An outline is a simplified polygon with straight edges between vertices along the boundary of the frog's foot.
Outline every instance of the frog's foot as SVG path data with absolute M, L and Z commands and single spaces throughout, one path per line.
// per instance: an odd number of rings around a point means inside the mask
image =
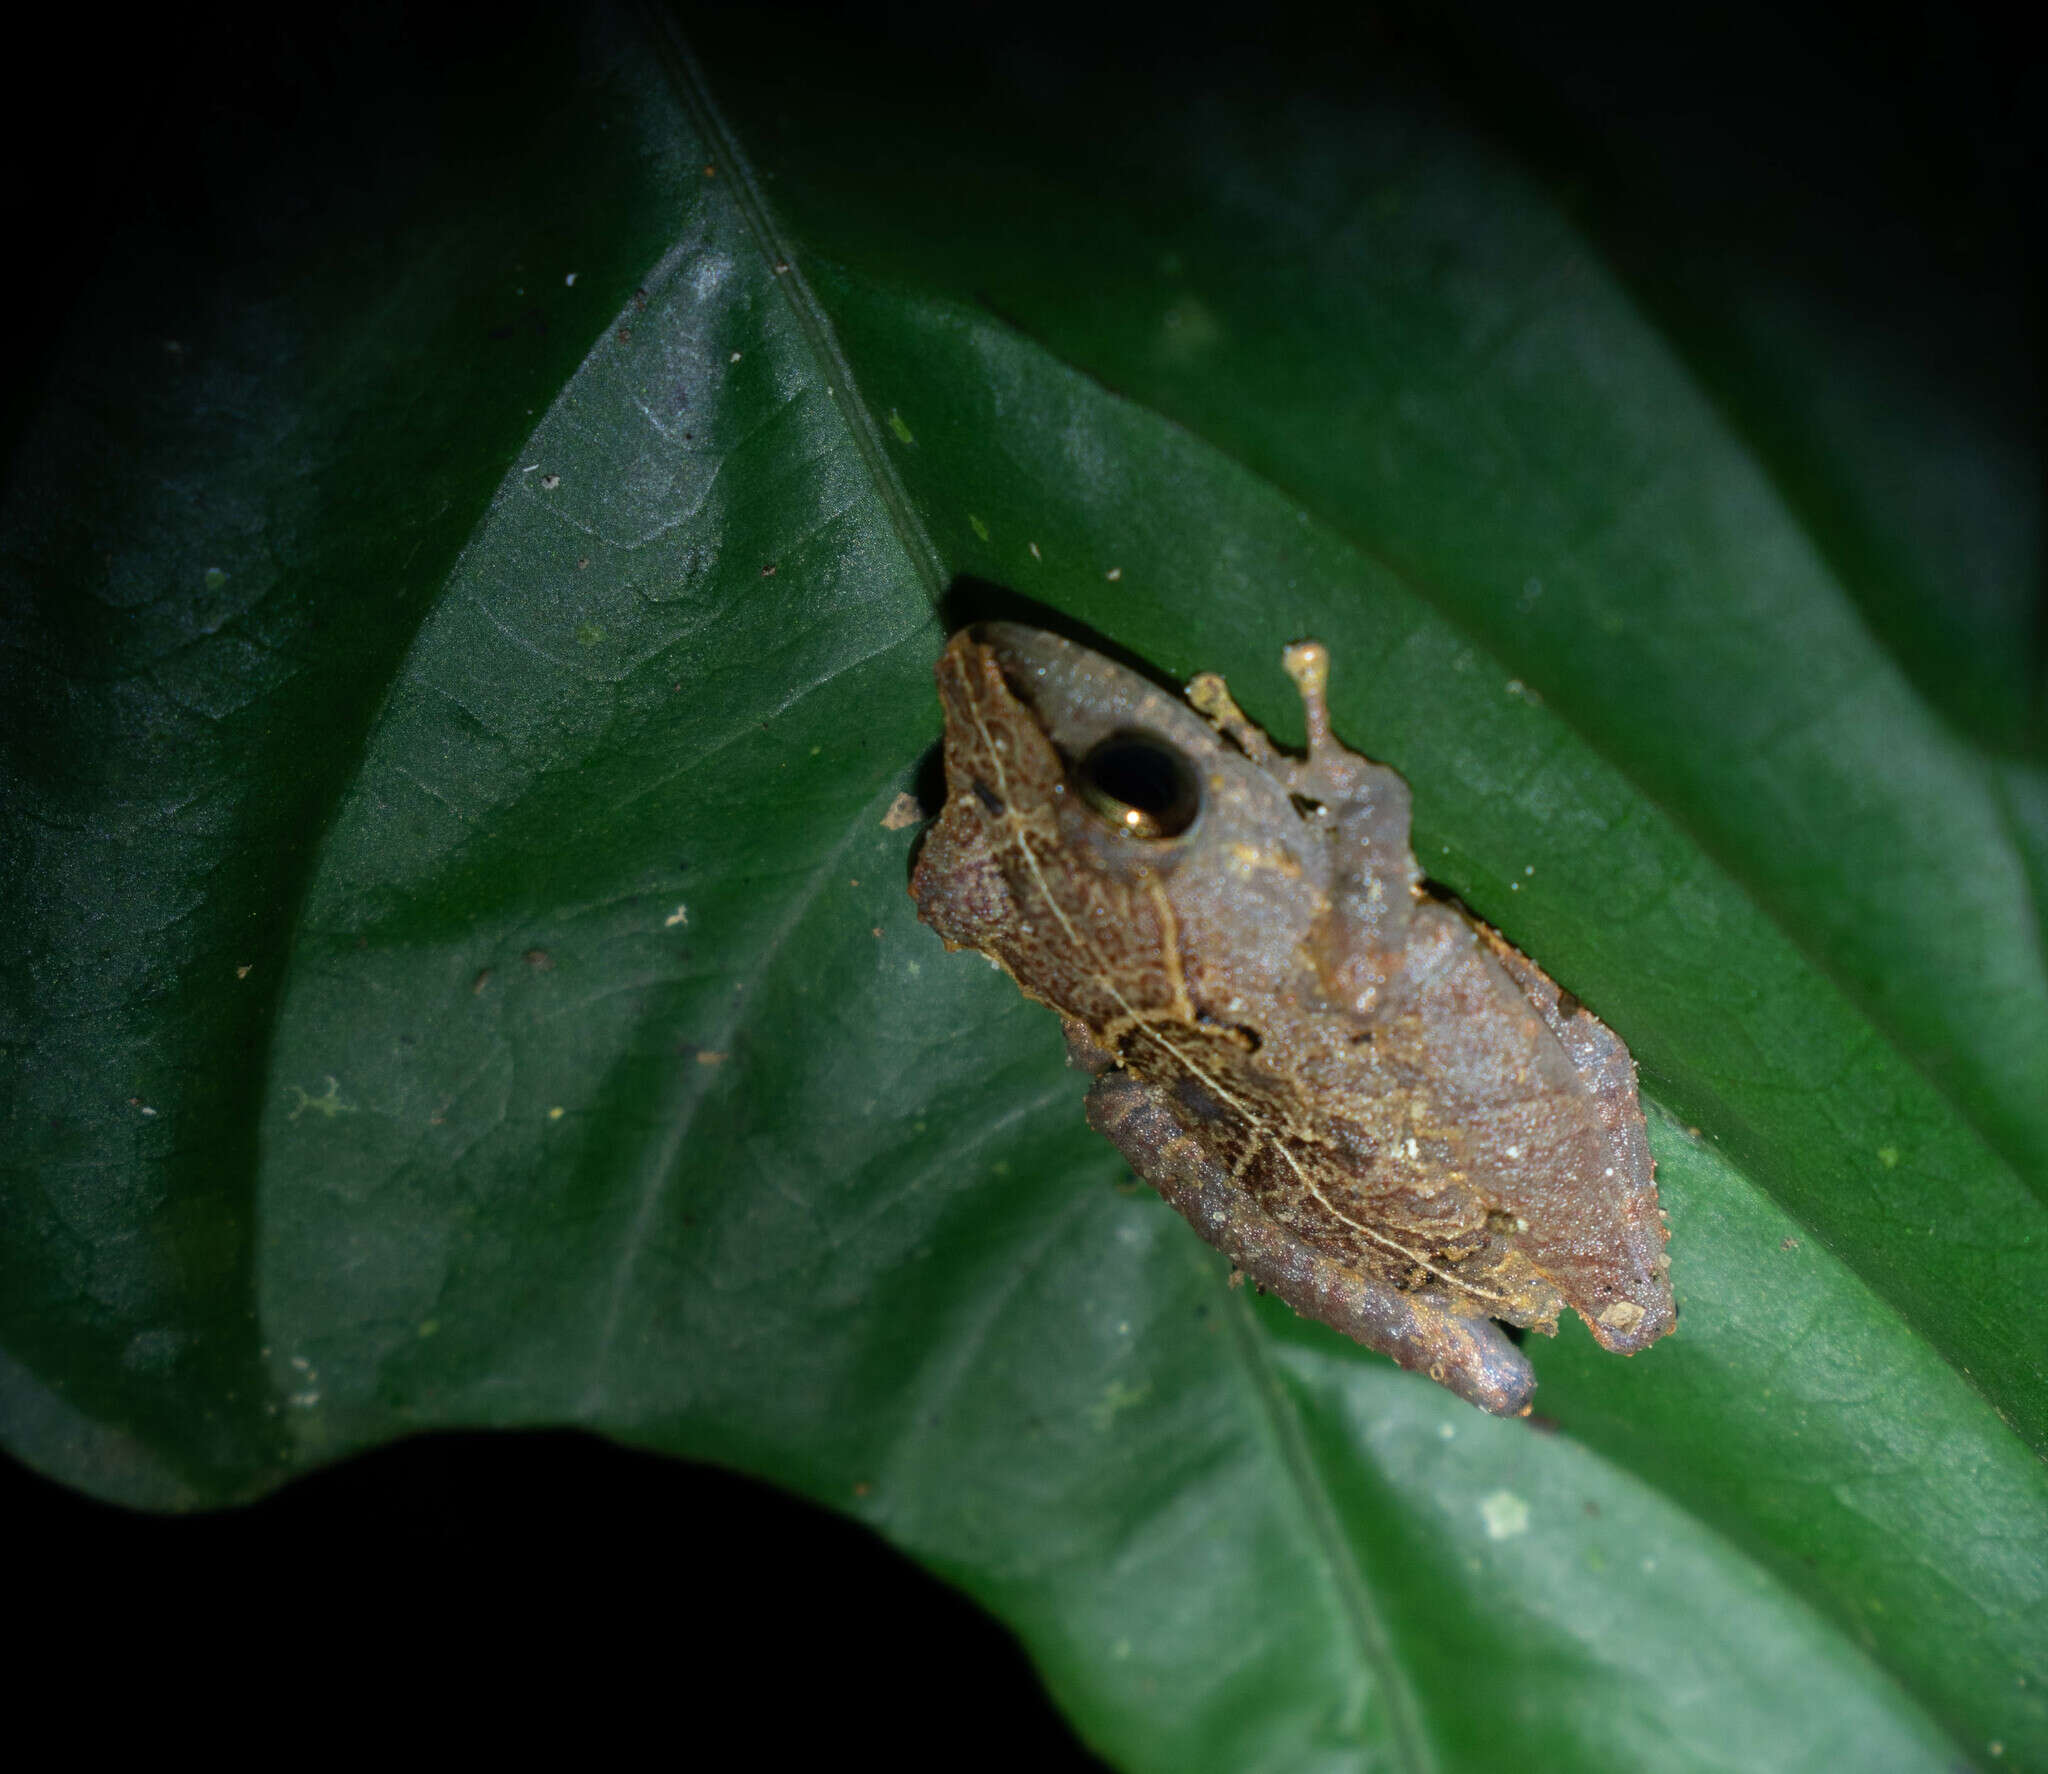
M 1232 697 L 1222 676 L 1214 672 L 1204 672 L 1191 679 L 1186 688 L 1187 700 L 1213 727 L 1255 763 L 1272 769 L 1280 756 L 1263 731 L 1250 721 Z

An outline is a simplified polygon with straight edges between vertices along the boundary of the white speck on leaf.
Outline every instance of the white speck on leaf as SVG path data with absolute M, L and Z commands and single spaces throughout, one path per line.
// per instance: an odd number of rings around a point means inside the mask
M 1504 1489 L 1492 1492 L 1481 1500 L 1479 1506 L 1488 1538 L 1495 1541 L 1502 1541 L 1524 1534 L 1529 1528 L 1530 1513 L 1527 1501 Z

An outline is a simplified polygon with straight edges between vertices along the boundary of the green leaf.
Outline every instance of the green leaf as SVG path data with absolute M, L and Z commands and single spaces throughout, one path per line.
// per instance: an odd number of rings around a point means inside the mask
M 1469 115 L 1440 66 L 1392 61 L 1316 79 L 1099 81 L 1043 56 L 939 57 L 736 13 L 702 20 L 703 69 L 666 20 L 534 21 L 486 80 L 375 44 L 312 122 L 218 131 L 200 157 L 223 231 L 137 227 L 88 294 L 16 443 L 5 501 L 8 1166 L 0 1208 L 0 1433 L 20 1456 L 96 1494 L 159 1508 L 224 1502 L 418 1428 L 567 1423 L 758 1473 L 858 1515 L 1008 1620 L 1085 1736 L 1124 1767 L 1942 1768 L 2048 1759 L 2048 1206 L 2047 780 L 2019 690 L 1997 748 L 1954 718 L 1960 658 L 1888 651 L 1942 604 L 1941 556 L 1857 523 L 1909 438 L 1830 456 L 1837 497 L 1788 482 L 1743 416 L 1779 404 L 1782 436 L 1885 404 L 1868 368 L 1817 345 L 1777 384 L 1723 335 L 1710 351 L 1589 219 Z M 1624 1363 L 1573 1326 L 1538 1346 L 1538 1421 L 1504 1424 L 1243 1292 L 1084 1124 L 1053 1018 L 918 926 L 902 887 L 917 832 L 888 817 L 938 736 L 928 671 L 950 623 L 1022 599 L 1176 675 L 1215 667 L 1278 734 L 1295 722 L 1278 648 L 1309 632 L 1332 645 L 1339 733 L 1409 778 L 1422 864 L 1616 1026 L 1641 1061 L 1683 1321 L 1677 1338 Z

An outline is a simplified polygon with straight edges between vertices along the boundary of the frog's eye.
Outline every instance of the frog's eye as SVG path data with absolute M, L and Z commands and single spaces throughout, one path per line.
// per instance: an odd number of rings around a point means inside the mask
M 1192 826 L 1201 807 L 1197 777 L 1179 750 L 1161 739 L 1144 733 L 1124 732 L 1103 739 L 1081 761 L 1074 775 L 1086 805 L 1120 830 L 1142 839 L 1161 840 L 1180 836 Z

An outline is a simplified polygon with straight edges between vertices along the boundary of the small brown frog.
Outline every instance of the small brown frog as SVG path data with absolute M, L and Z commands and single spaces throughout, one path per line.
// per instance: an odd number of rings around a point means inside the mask
M 1494 1319 L 1554 1334 L 1561 1307 L 1575 1307 L 1608 1350 L 1634 1354 L 1676 1326 L 1662 1223 L 1631 1058 L 1621 1040 L 1495 932 L 1425 892 L 1409 845 L 1410 793 L 1401 777 L 1333 740 L 1326 710 L 1327 651 L 1309 642 L 1284 654 L 1307 709 L 1307 760 L 1280 754 L 1210 673 L 1188 686 L 1194 712 L 1128 669 L 1047 632 L 995 622 L 955 634 L 939 662 L 948 797 L 910 884 L 921 915 L 951 946 L 980 949 L 1064 1018 L 1070 1060 L 1094 1075 L 1086 1113 L 1139 1173 L 1254 1282 L 1319 1320 L 1497 1414 L 1526 1413 L 1535 1375 Z

